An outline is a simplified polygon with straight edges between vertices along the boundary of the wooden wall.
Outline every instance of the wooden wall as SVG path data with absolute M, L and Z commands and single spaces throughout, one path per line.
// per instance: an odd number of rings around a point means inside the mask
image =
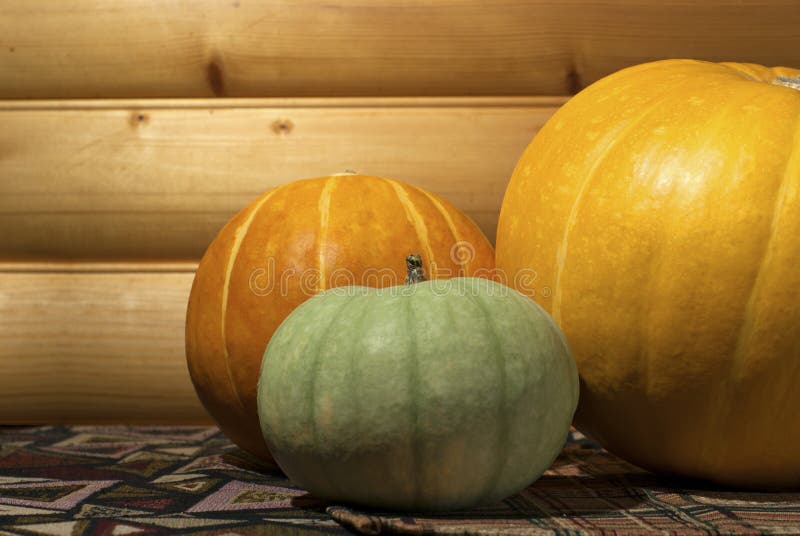
M 16 264 L 1 263 L 0 268 L 0 423 L 53 422 L 202 422 L 207 420 L 197 401 L 183 364 L 183 331 L 186 302 L 193 276 L 194 263 L 118 263 L 64 264 L 48 263 Z
M 0 423 L 41 422 L 206 422 L 207 418 L 192 389 L 184 361 L 183 334 L 186 303 L 197 260 L 225 221 L 262 191 L 292 179 L 324 175 L 349 169 L 404 179 L 441 194 L 466 210 L 492 238 L 504 189 L 519 153 L 564 98 L 379 98 L 123 101 L 7 101 L 0 104 Z
M 503 191 L 518 155 L 552 113 L 574 92 L 613 70 L 652 59 L 682 57 L 800 66 L 800 7 L 795 0 L 663 0 L 224 0 L 138 2 L 133 0 L 7 0 L 0 4 L 0 423 L 47 422 L 207 422 L 190 384 L 183 355 L 183 325 L 187 297 L 197 260 L 224 221 L 262 191 L 285 181 L 351 169 L 404 180 L 437 192 L 469 213 L 492 239 Z
M 3 0 L 0 15 L 0 98 L 199 97 L 538 95 L 567 95 L 600 77 L 629 65 L 666 57 L 680 57 L 800 65 L 800 11 L 795 0 L 201 0 L 194 1 L 72 0 Z
M 479 223 L 488 236 L 493 237 L 503 192 L 518 155 L 564 98 L 516 98 L 426 98 L 240 99 L 144 101 L 6 101 L 0 105 L 0 228 L 14 232 L 0 232 L 0 257 L 9 260 L 94 259 L 199 259 L 211 239 L 231 216 L 263 191 L 290 180 L 333 174 L 349 168 L 367 174 L 392 177 L 426 187 L 458 205 Z

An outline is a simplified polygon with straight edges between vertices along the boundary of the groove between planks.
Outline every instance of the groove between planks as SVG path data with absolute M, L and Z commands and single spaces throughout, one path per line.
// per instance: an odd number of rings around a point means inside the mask
M 0 100 L 0 111 L 65 110 L 111 110 L 128 109 L 133 110 L 184 109 L 238 109 L 261 108 L 305 108 L 310 109 L 325 108 L 453 108 L 528 107 L 548 108 L 562 106 L 570 96 L 526 96 L 408 97 L 367 97 L 297 98 L 283 97 L 261 98 L 163 98 L 133 99 L 129 98 L 109 99 L 52 99 L 30 100 Z

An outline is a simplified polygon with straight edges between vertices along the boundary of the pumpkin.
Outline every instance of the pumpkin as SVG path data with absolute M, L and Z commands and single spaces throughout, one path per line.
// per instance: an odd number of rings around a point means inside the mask
M 322 292 L 296 309 L 278 329 L 265 351 L 258 388 L 258 407 L 263 434 L 276 461 L 290 479 L 317 497 L 395 510 L 439 510 L 465 508 L 498 500 L 525 488 L 551 464 L 564 444 L 578 399 L 577 370 L 564 339 L 554 322 L 536 303 L 512 289 L 488 279 L 466 278 L 419 282 L 414 255 L 410 259 L 409 286 L 388 288 L 340 287 Z
M 497 237 L 497 269 L 551 313 L 570 341 L 582 380 L 582 397 L 575 424 L 618 455 L 648 469 L 748 487 L 797 486 L 800 476 L 800 214 L 800 70 L 686 60 L 666 60 L 628 68 L 600 80 L 567 102 L 538 133 L 518 162 L 503 200 Z
M 426 255 L 426 267 L 435 278 L 474 275 L 489 276 L 494 263 L 492 247 L 478 227 L 466 216 L 443 199 L 421 189 L 389 179 L 353 174 L 343 174 L 289 183 L 269 191 L 251 203 L 228 222 L 208 248 L 199 265 L 189 298 L 186 331 L 186 350 L 189 372 L 199 398 L 220 427 L 238 446 L 266 461 L 271 460 L 260 433 L 256 405 L 256 384 L 263 351 L 276 328 L 293 309 L 320 290 L 341 285 L 391 286 L 403 281 L 405 270 L 402 257 L 410 250 L 422 250 Z

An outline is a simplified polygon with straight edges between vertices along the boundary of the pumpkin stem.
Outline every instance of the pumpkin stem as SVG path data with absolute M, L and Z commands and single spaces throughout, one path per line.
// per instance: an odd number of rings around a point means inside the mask
M 790 77 L 778 76 L 773 80 L 773 84 L 778 85 L 797 90 L 800 90 L 800 77 Z
M 405 284 L 409 285 L 422 282 L 426 280 L 423 269 L 421 255 L 417 253 L 406 256 L 407 275 L 405 279 Z

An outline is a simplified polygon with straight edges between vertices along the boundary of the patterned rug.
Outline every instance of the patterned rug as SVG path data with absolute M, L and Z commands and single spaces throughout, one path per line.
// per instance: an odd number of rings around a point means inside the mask
M 292 485 L 277 469 L 259 464 L 225 439 L 215 427 L 40 426 L 36 427 L 0 427 L 0 534 L 29 535 L 72 535 L 189 534 L 217 535 L 350 533 L 591 535 L 598 534 L 705 534 L 800 534 L 800 493 L 749 493 L 716 489 L 701 483 L 657 478 L 614 457 L 576 432 L 552 469 L 534 485 L 501 503 L 472 511 L 423 516 L 367 511 L 319 502 Z

